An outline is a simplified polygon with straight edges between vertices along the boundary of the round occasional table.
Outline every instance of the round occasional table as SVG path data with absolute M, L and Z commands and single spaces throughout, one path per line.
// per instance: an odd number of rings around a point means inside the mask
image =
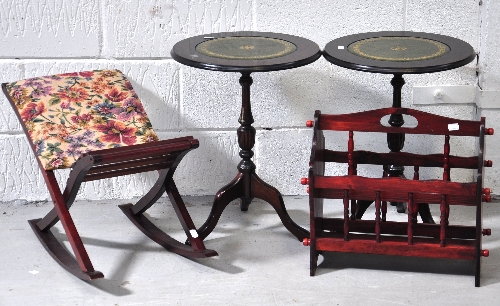
M 199 236 L 203 239 L 207 237 L 215 227 L 224 209 L 232 201 L 241 198 L 241 211 L 246 211 L 254 197 L 262 199 L 271 204 L 276 211 L 285 227 L 301 241 L 309 236 L 309 232 L 298 225 L 290 218 L 287 212 L 281 195 L 278 190 L 261 180 L 255 172 L 256 167 L 251 159 L 254 154 L 252 150 L 255 143 L 255 137 L 256 131 L 252 124 L 254 120 L 252 115 L 250 97 L 250 87 L 253 81 L 250 73 L 257 72 L 275 71 L 299 67 L 312 63 L 321 56 L 321 51 L 317 44 L 307 39 L 295 36 L 275 33 L 245 31 L 208 34 L 185 39 L 175 44 L 171 52 L 173 59 L 180 63 L 193 67 L 202 69 L 229 72 L 237 72 L 242 73 L 239 82 L 242 87 L 242 105 L 239 120 L 240 126 L 237 130 L 238 142 L 241 150 L 239 154 L 242 159 L 237 167 L 238 173 L 232 181 L 217 192 L 211 211 L 207 220 L 199 229 Z
M 467 64 L 474 60 L 476 55 L 471 45 L 461 40 L 449 36 L 427 33 L 404 31 L 386 31 L 384 32 L 374 32 L 351 35 L 335 39 L 327 44 L 323 54 L 326 60 L 336 65 L 349 69 L 375 73 L 394 74 L 391 83 L 393 90 L 393 107 L 401 107 L 401 90 L 405 82 L 402 74 L 417 74 L 437 72 L 457 68 Z M 399 152 L 404 147 L 405 134 L 387 134 L 387 141 L 389 149 L 393 152 Z M 419 205 L 419 212 L 424 222 L 429 223 L 434 223 L 428 205 Z M 389 125 L 399 127 L 404 124 L 403 116 L 399 114 L 392 114 L 389 119 Z M 388 168 L 389 176 L 403 176 L 404 167 L 391 164 Z M 355 216 L 361 217 L 371 202 L 361 201 Z M 397 203 L 399 213 L 405 211 L 403 203 Z

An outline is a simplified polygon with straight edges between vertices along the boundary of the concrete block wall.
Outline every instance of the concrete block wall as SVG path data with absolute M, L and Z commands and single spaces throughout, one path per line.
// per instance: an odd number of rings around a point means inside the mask
M 208 71 L 182 66 L 170 58 L 170 50 L 177 41 L 191 36 L 216 32 L 248 30 L 285 33 L 305 37 L 314 41 L 322 48 L 329 41 L 343 35 L 372 31 L 403 30 L 432 32 L 461 38 L 471 44 L 478 53 L 488 46 L 492 52 L 489 59 L 484 59 L 483 66 L 495 64 L 494 47 L 500 40 L 490 38 L 495 32 L 494 25 L 485 30 L 485 18 L 492 22 L 500 10 L 494 1 L 456 0 L 392 0 L 298 1 L 230 0 L 208 1 L 192 0 L 178 1 L 44 0 L 37 1 L 8 0 L 0 2 L 0 82 L 48 74 L 100 68 L 119 68 L 129 77 L 142 100 L 161 139 L 191 134 L 200 140 L 200 148 L 188 154 L 176 173 L 177 184 L 182 194 L 197 195 L 212 195 L 234 177 L 239 160 L 236 133 L 241 104 L 241 91 L 238 74 Z M 252 74 L 254 81 L 251 89 L 252 109 L 257 131 L 254 160 L 259 176 L 286 195 L 306 194 L 298 180 L 307 173 L 311 136 L 311 130 L 304 127 L 305 121 L 312 118 L 315 109 L 320 109 L 324 113 L 344 113 L 390 106 L 392 98 L 391 76 L 353 71 L 335 66 L 321 58 L 311 65 L 291 70 Z M 10 201 L 15 199 L 44 200 L 49 197 L 26 140 L 6 99 L 1 95 L 0 130 L 0 201 Z M 403 105 L 463 119 L 474 119 L 483 111 L 476 106 L 481 100 L 481 94 L 450 96 L 440 100 L 424 94 L 447 85 L 450 90 L 458 86 L 466 92 L 479 93 L 475 62 L 464 67 L 446 72 L 405 76 L 406 84 L 403 89 Z M 155 174 L 142 174 L 86 184 L 79 196 L 87 199 L 128 198 L 142 195 L 154 181 Z M 429 144 L 423 139 L 414 139 L 407 143 L 408 148 L 418 148 L 428 152 L 442 150 L 438 142 Z M 452 150 L 473 154 L 476 144 L 466 141 L 452 144 Z M 494 67 L 483 75 L 486 84 L 495 77 Z M 373 142 L 381 150 L 387 150 L 385 140 Z M 466 180 L 472 173 L 458 173 Z M 68 173 L 62 173 L 57 177 L 63 181 Z M 490 40 L 490 46 L 483 41 L 485 36 Z M 490 117 L 500 116 L 494 111 Z M 336 143 L 336 135 L 329 142 Z M 499 121 L 489 117 L 489 122 Z M 438 175 L 429 171 L 428 176 Z

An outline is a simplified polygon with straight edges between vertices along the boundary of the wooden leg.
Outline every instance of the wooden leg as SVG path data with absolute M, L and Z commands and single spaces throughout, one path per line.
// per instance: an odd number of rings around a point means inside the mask
M 206 256 L 201 256 L 203 257 L 218 256 L 217 252 L 210 250 L 206 250 L 202 240 L 199 238 L 198 233 L 194 224 L 180 195 L 175 184 L 173 180 L 169 181 L 167 189 L 167 193 L 178 217 L 187 236 L 191 246 L 195 252 L 199 252 L 204 254 Z
M 262 181 L 254 172 L 251 176 L 252 180 L 252 190 L 254 196 L 267 202 L 275 209 L 283 224 L 293 235 L 297 237 L 299 241 L 303 241 L 304 238 L 308 238 L 310 236 L 309 231 L 301 227 L 294 222 L 290 217 L 287 212 L 281 195 L 277 189 Z
M 206 221 L 198 230 L 199 237 L 203 240 L 212 232 L 216 225 L 223 211 L 229 203 L 236 199 L 243 197 L 245 193 L 244 189 L 243 180 L 243 173 L 240 172 L 231 182 L 219 190 L 216 195 L 213 203 L 211 211 Z
M 369 206 L 374 202 L 372 201 L 365 201 L 359 200 L 357 201 L 356 210 L 356 219 L 361 219 Z
M 41 243 L 52 258 L 60 265 L 69 272 L 79 278 L 87 281 L 102 278 L 105 276 L 99 271 L 89 271 L 89 269 L 83 272 L 79 264 L 75 259 L 72 254 L 67 251 L 55 237 L 49 229 L 44 231 L 40 230 L 38 223 L 43 219 L 34 219 L 28 221 L 32 229 Z
M 47 185 L 55 207 L 44 219 L 29 220 L 29 222 L 33 230 L 40 241 L 49 254 L 64 268 L 69 272 L 81 279 L 88 280 L 102 278 L 103 274 L 99 271 L 95 271 L 78 232 L 70 214 L 68 207 L 60 190 L 56 179 L 54 173 L 47 170 L 44 174 Z M 54 225 L 57 218 L 61 221 L 63 227 L 75 257 L 71 256 L 68 252 L 55 237 L 49 229 Z M 50 221 L 48 225 L 40 221 L 45 219 Z M 54 217 L 54 209 L 57 217 Z
M 420 215 L 422 219 L 423 223 L 434 224 L 435 224 L 435 222 L 430 211 L 429 204 L 425 203 L 419 203 L 418 206 L 418 212 Z
M 482 184 L 478 184 L 478 188 L 477 190 L 479 195 L 476 204 L 476 226 L 475 249 L 475 287 L 480 287 L 481 265 L 482 257 L 486 256 L 482 249 L 482 235 L 491 235 L 491 230 L 488 234 L 488 230 L 483 231 L 483 217 L 482 210 L 483 212 L 482 196 L 480 192 L 482 189 Z M 477 180 L 480 180 L 478 181 L 482 182 L 482 178 Z
M 314 240 L 314 242 L 311 240 L 309 248 L 310 248 L 310 276 L 315 276 L 315 275 L 317 268 L 318 255 L 319 256 L 317 249 L 316 251 L 316 245 Z
M 248 208 L 254 197 L 252 191 L 252 177 L 251 172 L 252 174 L 255 169 L 255 165 L 254 167 L 253 163 L 248 163 L 252 165 L 250 170 L 246 169 L 242 169 L 240 170 L 244 173 L 241 179 L 243 185 L 244 195 L 240 197 L 241 202 L 240 203 L 240 207 L 241 211 L 248 211 Z
M 376 242 L 379 243 L 381 242 L 380 236 L 381 232 L 380 224 L 381 220 L 381 208 L 380 191 L 377 191 L 376 193 L 375 206 L 376 210 L 375 215 L 375 228 Z
M 238 198 L 242 198 L 246 201 L 250 201 L 255 197 L 263 200 L 269 203 L 275 210 L 286 228 L 301 241 L 305 238 L 309 238 L 309 232 L 298 225 L 291 219 L 287 212 L 281 195 L 277 189 L 264 182 L 254 173 L 250 173 L 240 172 L 231 183 L 225 186 L 216 194 L 210 214 L 206 221 L 199 229 L 199 235 L 201 239 L 205 239 L 214 229 L 223 211 L 229 203 Z M 246 179 L 250 179 L 250 186 L 246 184 Z
M 480 283 L 481 267 L 481 256 L 477 256 L 476 260 L 475 261 L 475 287 L 480 287 Z

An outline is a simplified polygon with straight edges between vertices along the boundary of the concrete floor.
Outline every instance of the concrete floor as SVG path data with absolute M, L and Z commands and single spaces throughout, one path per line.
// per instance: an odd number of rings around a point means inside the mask
M 239 211 L 238 203 L 234 202 L 226 209 L 213 233 L 206 240 L 206 246 L 219 252 L 220 257 L 192 260 L 170 253 L 151 241 L 129 222 L 117 206 L 131 201 L 76 202 L 70 210 L 95 268 L 104 273 L 105 278 L 88 283 L 75 278 L 59 266 L 44 250 L 29 227 L 26 220 L 43 216 L 51 207 L 51 203 L 0 203 L 0 272 L 0 305 L 108 305 L 112 306 L 139 305 L 499 305 L 500 289 L 500 205 L 496 203 L 485 204 L 484 226 L 492 228 L 493 235 L 484 239 L 484 248 L 490 249 L 490 257 L 483 259 L 482 287 L 474 288 L 473 262 L 446 260 L 422 259 L 388 256 L 326 253 L 315 277 L 309 277 L 309 250 L 285 229 L 269 204 L 255 200 L 247 213 Z M 163 200 L 151 208 L 149 213 L 162 228 L 182 240 L 184 236 L 167 200 Z M 308 197 L 284 197 L 290 216 L 300 225 L 308 227 Z M 200 226 L 208 215 L 212 197 L 184 197 L 196 225 Z M 470 208 L 452 209 L 451 216 L 466 224 L 474 223 Z M 406 219 L 405 214 L 397 214 L 394 207 L 389 207 L 389 219 Z M 342 213 L 339 204 L 327 214 L 340 217 Z M 62 234 L 56 234 L 63 240 Z

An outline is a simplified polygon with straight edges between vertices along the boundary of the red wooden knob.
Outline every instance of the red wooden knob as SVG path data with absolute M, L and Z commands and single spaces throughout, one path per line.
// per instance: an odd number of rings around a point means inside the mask
M 484 202 L 491 202 L 491 195 L 483 195 L 482 200 Z
M 310 182 L 308 182 L 308 178 L 301 178 L 301 183 L 302 185 L 306 185 Z
M 309 195 L 310 191 L 309 185 L 306 189 L 307 195 L 308 193 Z
M 486 128 L 485 130 L 485 134 L 488 135 L 494 135 L 494 129 L 492 128 Z
M 491 191 L 490 188 L 483 188 L 483 191 L 482 191 L 484 195 L 490 195 Z
M 489 250 L 485 249 L 486 250 L 481 250 L 481 256 L 485 257 L 489 257 Z
M 484 167 L 492 167 L 492 163 L 493 164 L 491 160 L 485 160 L 484 163 Z
M 305 246 L 309 246 L 310 244 L 310 239 L 308 238 L 304 238 L 303 241 L 303 245 Z
M 306 127 L 313 127 L 314 126 L 314 122 L 311 120 L 307 120 L 306 123 Z
M 491 229 L 483 229 L 482 231 L 482 235 L 485 236 L 490 236 L 491 234 Z

